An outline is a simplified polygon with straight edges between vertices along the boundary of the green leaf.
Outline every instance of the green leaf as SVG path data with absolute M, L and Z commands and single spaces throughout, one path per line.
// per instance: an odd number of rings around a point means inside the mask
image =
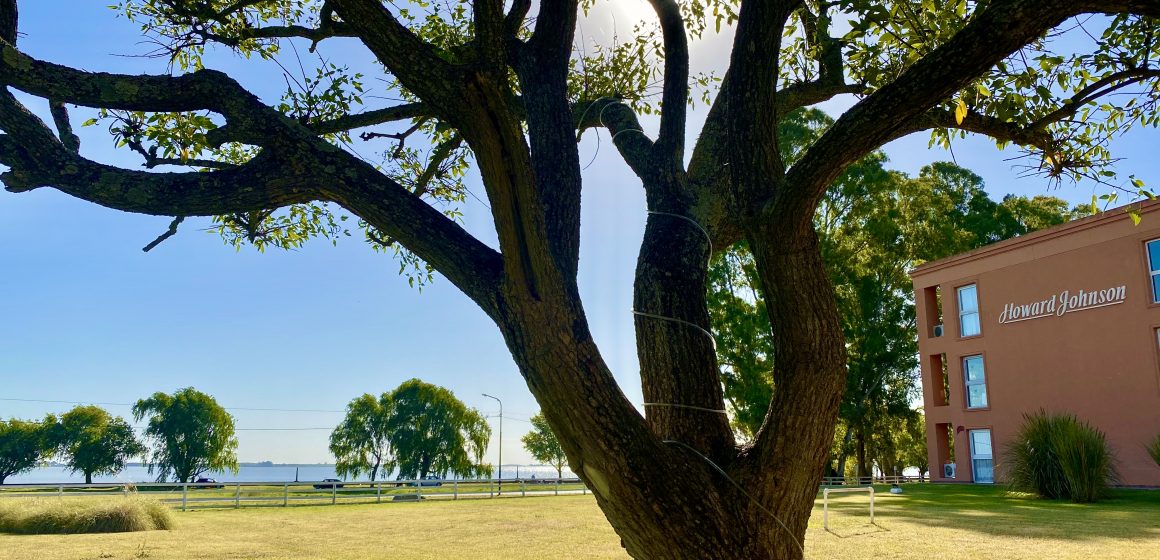
M 1141 221 L 1141 217 L 1140 217 L 1139 213 L 1133 210 L 1129 210 L 1128 214 L 1134 225 L 1139 225 Z

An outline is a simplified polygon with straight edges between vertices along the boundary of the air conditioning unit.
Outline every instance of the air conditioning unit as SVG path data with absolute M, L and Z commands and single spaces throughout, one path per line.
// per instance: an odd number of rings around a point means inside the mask
M 941 324 L 933 326 L 933 337 L 942 337 L 944 330 L 944 326 Z
M 943 478 L 956 478 L 956 464 L 954 463 L 943 464 Z

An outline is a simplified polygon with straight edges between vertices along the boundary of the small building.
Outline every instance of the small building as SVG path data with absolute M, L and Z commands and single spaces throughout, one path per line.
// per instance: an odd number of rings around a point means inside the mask
M 1116 209 L 919 266 L 910 273 L 914 284 L 928 451 L 933 482 L 1002 482 L 1002 453 L 1022 425 L 1024 414 L 1041 410 L 1071 413 L 1104 431 L 1117 457 L 1121 484 L 1133 486 L 1160 486 L 1160 470 L 1145 449 L 1160 433 L 1160 200 L 1132 206 L 1142 219 L 1136 226 L 1125 209 Z

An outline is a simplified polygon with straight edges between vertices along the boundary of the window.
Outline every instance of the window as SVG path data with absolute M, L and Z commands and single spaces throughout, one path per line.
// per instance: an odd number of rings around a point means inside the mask
M 967 400 L 967 408 L 986 408 L 988 405 L 983 358 L 984 357 L 976 355 L 967 357 L 963 359 L 963 367 L 965 382 L 965 389 Z
M 957 288 L 960 331 L 960 336 L 965 337 L 979 335 L 981 331 L 979 318 L 976 286 L 973 284 Z M 1160 253 L 1160 246 L 1157 246 L 1158 253 Z M 1160 259 L 1156 262 L 1160 263 Z
M 994 483 L 993 457 L 992 452 L 991 433 L 989 429 L 969 430 L 970 437 L 972 468 L 975 483 Z
M 1147 250 L 1152 290 L 1152 301 L 1155 303 L 1160 303 L 1160 239 L 1147 242 Z
M 928 336 L 938 337 L 943 335 L 942 330 L 943 320 L 941 300 L 940 287 L 938 285 L 924 288 L 923 293 L 923 302 L 927 324 L 932 325 Z

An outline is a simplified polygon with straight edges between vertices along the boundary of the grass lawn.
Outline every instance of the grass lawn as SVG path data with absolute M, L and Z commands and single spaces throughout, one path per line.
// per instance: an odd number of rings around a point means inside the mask
M 616 537 L 589 495 L 511 499 L 198 511 L 176 514 L 175 530 L 120 534 L 23 536 L 0 534 L 0 556 L 7 560 L 184 558 L 337 559 L 389 558 L 396 559 L 460 558 L 532 559 L 549 558 L 626 558 Z M 901 559 L 960 558 L 1160 559 L 1160 491 L 1119 491 L 1112 499 L 1093 505 L 1079 505 L 1007 495 L 1000 487 L 911 485 L 902 496 L 888 495 L 882 487 L 876 503 L 877 526 L 868 525 L 865 495 L 843 495 L 831 498 L 831 533 L 822 529 L 820 498 L 808 533 L 806 547 L 808 559 Z

